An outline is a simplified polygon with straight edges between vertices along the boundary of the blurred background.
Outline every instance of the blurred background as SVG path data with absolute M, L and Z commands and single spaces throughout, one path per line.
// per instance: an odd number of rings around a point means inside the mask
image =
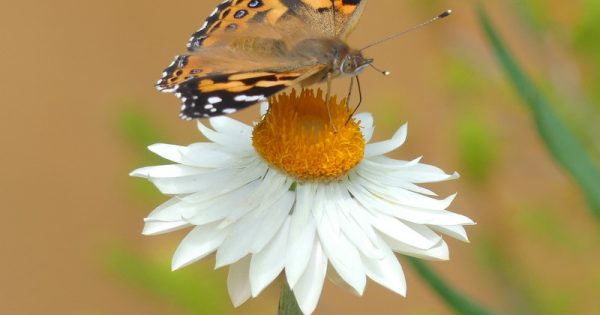
M 199 27 L 218 1 L 115 1 L 4 1 L 0 14 L 0 65 L 4 75 L 0 78 L 2 165 L 2 227 L 0 231 L 0 314 L 275 314 L 279 290 L 277 285 L 240 308 L 233 309 L 227 295 L 225 270 L 213 271 L 210 259 L 171 274 L 169 260 L 184 233 L 153 237 L 141 237 L 144 216 L 165 199 L 147 183 L 127 176 L 136 167 L 165 163 L 146 151 L 146 146 L 159 141 L 183 145 L 202 140 L 193 123 L 178 120 L 179 101 L 173 96 L 159 93 L 152 87 L 172 57 L 184 51 L 188 36 Z M 462 173 L 462 179 L 430 187 L 444 195 L 459 192 L 452 209 L 473 218 L 479 224 L 469 228 L 470 245 L 450 240 L 451 261 L 430 264 L 450 285 L 497 314 L 598 314 L 600 310 L 600 227 L 577 183 L 554 160 L 541 140 L 528 107 L 515 92 L 496 59 L 479 22 L 475 6 L 481 3 L 519 62 L 550 101 L 554 110 L 583 144 L 597 167 L 600 153 L 600 2 L 593 0 L 560 1 L 556 0 L 483 1 L 453 0 L 406 0 L 398 1 L 371 1 L 350 43 L 358 47 L 425 20 L 450 7 L 456 13 L 451 18 L 367 51 L 379 67 L 392 71 L 390 78 L 368 70 L 361 77 L 366 101 L 360 110 L 374 112 L 377 139 L 389 138 L 403 122 L 410 122 L 409 142 L 394 154 L 396 158 L 411 159 L 424 155 L 424 162 Z M 360 298 L 328 283 L 316 314 L 449 314 L 453 312 L 405 262 L 409 292 L 404 299 L 370 282 L 364 297 Z M 248 123 L 259 118 L 255 107 L 234 116 Z M 348 82 L 337 81 L 341 92 Z

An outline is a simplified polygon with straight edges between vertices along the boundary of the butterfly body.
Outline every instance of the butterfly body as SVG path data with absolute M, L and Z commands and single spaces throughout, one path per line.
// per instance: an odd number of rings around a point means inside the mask
M 232 113 L 238 110 L 263 100 L 294 85 L 306 86 L 341 76 L 357 76 L 373 59 L 366 59 L 360 51 L 350 48 L 345 41 L 359 17 L 367 0 L 226 0 L 217 7 L 200 30 L 193 35 L 188 44 L 188 53 L 177 57 L 165 71 L 157 84 L 159 91 L 176 93 L 183 103 L 180 116 L 185 119 L 209 117 Z
M 367 66 L 372 63 L 373 59 L 366 59 L 360 51 L 351 49 L 344 41 L 336 38 L 311 38 L 301 42 L 292 50 L 294 54 L 298 54 L 307 59 L 314 59 L 318 63 L 327 66 L 321 71 L 327 74 L 331 74 L 332 78 L 336 78 L 340 76 L 356 76 Z M 321 81 L 325 79 L 324 77 Z

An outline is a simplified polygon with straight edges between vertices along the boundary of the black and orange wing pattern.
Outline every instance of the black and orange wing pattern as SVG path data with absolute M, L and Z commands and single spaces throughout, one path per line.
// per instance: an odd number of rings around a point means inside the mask
M 291 59 L 289 40 L 295 36 L 306 38 L 312 36 L 345 38 L 356 23 L 367 0 L 227 0 L 219 4 L 203 25 L 188 41 L 188 53 L 176 57 L 172 64 L 164 72 L 157 84 L 159 91 L 174 93 L 182 100 L 181 117 L 185 119 L 208 117 L 229 114 L 263 100 L 289 87 L 299 83 L 324 69 L 324 65 Z

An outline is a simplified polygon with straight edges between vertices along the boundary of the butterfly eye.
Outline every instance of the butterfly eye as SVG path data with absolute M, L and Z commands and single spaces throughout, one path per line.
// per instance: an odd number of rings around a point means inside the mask
M 350 55 L 346 57 L 345 57 L 343 61 L 340 66 L 340 69 L 342 73 L 347 74 L 353 74 L 356 69 L 356 61 L 354 57 Z

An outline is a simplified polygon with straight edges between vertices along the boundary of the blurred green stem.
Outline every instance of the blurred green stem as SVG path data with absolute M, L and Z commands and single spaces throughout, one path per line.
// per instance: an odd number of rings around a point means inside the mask
M 303 315 L 303 314 L 299 307 L 296 299 L 294 295 L 286 281 L 281 287 L 278 315 Z
M 408 260 L 413 267 L 417 272 L 429 285 L 457 314 L 466 315 L 488 315 L 493 314 L 471 301 L 451 287 L 421 260 L 416 258 L 409 257 Z
M 600 219 L 600 169 L 594 163 L 582 143 L 565 122 L 556 112 L 548 100 L 533 83 L 514 58 L 497 32 L 485 10 L 480 6 L 478 10 L 481 25 L 499 62 L 516 91 L 531 111 L 535 120 L 539 134 L 553 158 L 570 174 L 580 187 L 586 197 L 590 207 L 594 214 Z

